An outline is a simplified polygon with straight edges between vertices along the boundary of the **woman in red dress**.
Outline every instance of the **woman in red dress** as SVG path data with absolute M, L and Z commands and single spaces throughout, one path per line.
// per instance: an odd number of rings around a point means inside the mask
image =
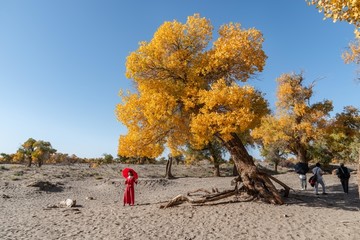
M 134 183 L 137 184 L 137 180 L 133 175 L 132 171 L 129 171 L 128 174 L 128 176 L 125 181 L 126 188 L 124 192 L 124 199 L 123 197 L 124 207 L 126 203 L 132 206 L 134 205 L 135 199 Z

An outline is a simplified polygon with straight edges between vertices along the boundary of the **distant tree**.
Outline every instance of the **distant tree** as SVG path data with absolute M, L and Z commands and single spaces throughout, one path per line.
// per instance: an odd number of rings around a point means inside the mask
M 23 159 L 27 162 L 27 166 L 30 167 L 35 160 L 37 162 L 39 167 L 41 167 L 46 160 L 50 158 L 50 155 L 56 152 L 56 149 L 53 149 L 50 143 L 51 142 L 46 142 L 41 140 L 37 141 L 32 138 L 30 138 L 18 149 L 17 154 L 17 158 L 19 159 Z
M 33 161 L 32 155 L 35 149 L 34 150 L 34 145 L 36 142 L 36 140 L 32 138 L 29 138 L 26 142 L 25 141 L 19 149 L 18 148 L 17 154 L 17 158 L 20 159 L 24 159 L 26 163 L 27 161 L 27 166 L 29 167 L 32 165 Z
M 119 162 L 122 163 L 126 163 L 128 161 L 128 157 L 120 155 L 118 155 Z
M 226 151 L 224 147 L 219 141 L 213 140 L 213 141 L 208 143 L 203 149 L 199 150 L 192 148 L 191 145 L 188 145 L 185 151 L 186 161 L 188 163 L 192 163 L 206 159 L 214 165 L 214 176 L 219 177 L 220 175 L 220 164 L 224 163 L 223 156 L 224 155 Z
M 34 160 L 38 163 L 38 167 L 41 167 L 50 157 L 50 155 L 56 153 L 57 150 L 53 148 L 52 147 L 50 143 L 45 141 L 39 140 L 40 141 L 36 141 L 33 146 L 34 146 L 34 151 L 32 154 L 32 159 Z
M 4 153 L 0 153 L 0 163 L 10 163 L 12 160 L 12 156 L 8 154 Z
M 278 167 L 281 162 L 286 160 L 287 152 L 287 142 L 279 140 L 278 141 L 267 144 L 265 148 L 264 145 L 261 149 L 261 155 L 265 157 L 265 161 L 269 162 L 274 164 L 274 170 L 277 174 L 278 171 Z
M 318 103 L 310 104 L 310 100 L 313 94 L 313 84 L 307 87 L 303 85 L 304 77 L 300 74 L 284 74 L 277 79 L 278 83 L 277 96 L 277 111 L 275 115 L 269 115 L 263 118 L 260 126 L 251 133 L 253 137 L 261 140 L 265 148 L 268 149 L 274 144 L 281 142 L 281 145 L 285 145 L 287 152 L 292 154 L 297 157 L 297 161 L 302 162 L 309 162 L 311 158 L 309 150 L 314 141 L 323 135 L 329 117 L 329 113 L 333 108 L 332 103 L 327 100 Z
M 50 161 L 51 163 L 55 163 L 70 164 L 71 162 L 69 154 L 65 153 L 61 153 L 57 152 L 56 153 L 51 155 L 50 157 Z
M 112 155 L 110 154 L 108 154 L 104 153 L 103 155 L 104 159 L 104 163 L 107 164 L 113 163 L 114 159 Z
M 342 113 L 337 113 L 335 117 L 331 119 L 327 125 L 327 131 L 322 140 L 323 144 L 321 145 L 327 147 L 327 151 L 331 153 L 331 157 L 344 161 L 349 162 L 353 162 L 357 161 L 358 157 L 358 150 L 356 150 L 360 148 L 360 119 L 359 110 L 352 106 L 345 106 Z

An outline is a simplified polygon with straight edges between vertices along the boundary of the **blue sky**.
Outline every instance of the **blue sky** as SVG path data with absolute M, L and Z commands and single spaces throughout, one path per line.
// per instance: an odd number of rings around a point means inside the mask
M 356 76 L 356 66 L 343 64 L 341 54 L 353 38 L 353 26 L 346 23 L 334 23 L 330 20 L 323 20 L 323 15 L 314 8 L 307 6 L 304 0 L 254 0 L 250 1 L 232 0 L 136 0 L 132 1 L 124 0 L 75 0 L 50 1 L 46 0 L 0 0 L 0 153 L 13 153 L 30 137 L 39 140 L 49 141 L 55 149 L 62 153 L 75 154 L 80 157 L 100 157 L 105 153 L 116 156 L 119 134 L 126 134 L 126 129 L 116 119 L 114 111 L 119 100 L 118 93 L 120 89 L 131 89 L 131 80 L 125 78 L 125 61 L 129 53 L 136 50 L 140 41 L 150 41 L 154 33 L 163 22 L 176 20 L 184 23 L 187 17 L 196 13 L 209 19 L 217 30 L 221 25 L 231 22 L 241 23 L 244 28 L 255 28 L 261 31 L 265 37 L 264 50 L 268 57 L 265 70 L 249 83 L 263 92 L 273 108 L 275 102 L 276 78 L 285 73 L 303 71 L 307 83 L 317 80 L 313 102 L 331 99 L 334 105 L 334 114 L 342 111 L 344 106 L 352 105 L 360 109 L 360 84 L 354 80 Z

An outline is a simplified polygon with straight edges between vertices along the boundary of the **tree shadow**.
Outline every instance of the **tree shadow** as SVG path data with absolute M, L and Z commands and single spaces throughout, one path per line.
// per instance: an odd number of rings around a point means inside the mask
M 36 182 L 29 184 L 28 187 L 34 187 L 38 188 L 39 191 L 52 192 L 62 192 L 64 188 L 62 183 L 55 183 L 55 184 L 48 181 L 36 181 Z
M 314 207 L 329 208 L 345 210 L 350 211 L 360 211 L 360 203 L 358 187 L 356 184 L 349 184 L 349 193 L 347 194 L 343 192 L 341 184 L 326 187 L 327 195 L 321 195 L 322 190 L 319 186 L 319 195 L 315 195 L 314 188 L 309 189 L 306 191 L 291 191 L 289 197 L 285 199 L 285 203 L 291 205 L 300 205 L 310 207 Z

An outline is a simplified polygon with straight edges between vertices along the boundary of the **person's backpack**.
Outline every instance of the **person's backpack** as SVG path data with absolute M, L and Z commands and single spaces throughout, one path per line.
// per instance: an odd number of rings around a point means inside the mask
M 338 170 L 337 174 L 340 179 L 346 179 L 350 178 L 350 174 L 349 170 L 345 167 L 339 167 Z
M 317 181 L 317 174 L 315 174 L 309 178 L 309 182 L 312 188 L 313 187 L 314 187 Z

